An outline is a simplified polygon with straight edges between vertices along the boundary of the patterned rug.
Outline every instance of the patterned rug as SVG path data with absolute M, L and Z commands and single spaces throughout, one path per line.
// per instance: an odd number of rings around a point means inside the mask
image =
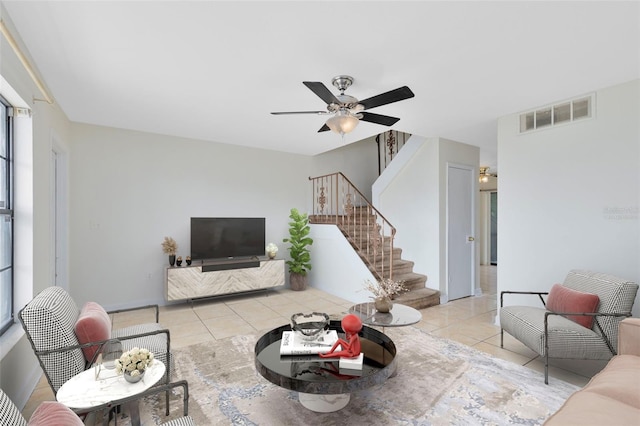
M 469 425 L 541 424 L 579 387 L 554 379 L 546 386 L 542 374 L 516 364 L 501 360 L 453 341 L 435 337 L 415 327 L 386 328 L 386 332 L 394 341 L 398 351 L 398 368 L 396 376 L 388 379 L 386 383 L 351 395 L 351 400 L 345 408 L 333 413 L 315 413 L 301 406 L 296 393 L 271 384 L 255 371 L 253 350 L 258 335 L 244 335 L 209 343 L 203 343 L 175 350 L 177 378 L 188 380 L 190 393 L 189 412 L 198 425 Z M 163 398 L 155 399 L 151 398 L 140 403 L 143 424 L 159 424 L 165 421 Z M 182 408 L 181 398 L 177 394 L 172 404 L 172 418 L 180 415 Z M 127 419 L 120 419 L 117 424 L 127 424 Z

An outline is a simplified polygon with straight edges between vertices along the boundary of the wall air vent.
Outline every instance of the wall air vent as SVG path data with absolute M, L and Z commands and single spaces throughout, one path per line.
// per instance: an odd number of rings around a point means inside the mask
M 519 115 L 520 133 L 523 133 L 558 125 L 565 124 L 593 117 L 593 113 L 595 105 L 595 94 L 580 97 L 555 104 L 537 108 Z

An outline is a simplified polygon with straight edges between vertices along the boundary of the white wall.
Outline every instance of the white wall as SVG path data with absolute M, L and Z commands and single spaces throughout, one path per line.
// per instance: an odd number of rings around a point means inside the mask
M 188 256 L 190 245 L 190 217 L 220 216 L 266 217 L 267 231 L 266 240 L 277 244 L 285 255 L 285 245 L 281 240 L 287 236 L 289 210 L 293 207 L 301 208 L 305 205 L 310 157 L 96 126 L 74 124 L 71 158 L 70 209 L 71 292 L 79 305 L 93 299 L 108 308 L 154 303 L 164 304 L 164 268 L 169 262 L 159 246 L 165 236 L 172 236 L 179 244 L 178 255 Z
M 446 198 L 447 162 L 470 166 L 477 170 L 479 159 L 479 148 L 461 143 L 440 138 L 430 138 L 426 139 L 413 135 L 373 187 L 373 198 L 377 207 L 397 229 L 395 245 L 402 248 L 402 258 L 415 262 L 414 271 L 428 276 L 427 287 L 439 290 L 446 302 L 447 285 L 446 275 Z M 479 273 L 476 267 L 474 288 L 479 288 Z
M 353 249 L 344 236 L 335 225 L 311 225 L 310 237 L 315 241 L 310 248 L 312 260 L 312 268 L 308 275 L 309 285 L 349 301 L 356 303 L 367 302 L 371 294 L 363 289 L 366 279 L 375 282 L 375 278 Z
M 342 172 L 370 202 L 371 200 L 371 187 L 378 176 L 378 152 L 377 144 L 374 136 L 321 154 L 313 156 L 311 177 L 315 177 L 338 172 Z M 338 135 L 332 134 L 331 137 L 339 137 Z
M 500 160 L 500 188 L 498 225 L 498 291 L 509 290 L 548 291 L 554 283 L 562 282 L 569 269 L 583 268 L 616 275 L 640 282 L 639 194 L 640 190 L 640 133 L 638 122 L 640 115 L 640 79 L 596 92 L 595 118 L 524 134 L 518 134 L 518 113 L 503 117 L 498 120 L 498 156 Z M 637 297 L 632 314 L 640 315 L 640 303 Z M 514 298 L 512 303 L 535 303 L 535 300 L 519 300 Z
M 16 311 L 20 310 L 32 296 L 51 284 L 50 272 L 53 259 L 51 234 L 49 225 L 50 217 L 49 201 L 50 185 L 50 155 L 53 135 L 57 136 L 59 144 L 66 149 L 69 139 L 70 123 L 58 105 L 32 101 L 43 97 L 4 38 L 0 36 L 0 74 L 8 85 L 0 89 L 5 96 L 9 86 L 19 100 L 9 99 L 15 105 L 32 108 L 32 118 L 15 119 L 15 136 L 14 169 L 16 174 L 14 234 L 15 238 L 14 281 L 16 288 Z M 39 366 L 18 321 L 12 329 L 0 338 L 0 386 L 19 407 L 24 405 L 41 373 Z M 18 42 L 19 38 L 2 5 L 0 5 L 0 15 Z

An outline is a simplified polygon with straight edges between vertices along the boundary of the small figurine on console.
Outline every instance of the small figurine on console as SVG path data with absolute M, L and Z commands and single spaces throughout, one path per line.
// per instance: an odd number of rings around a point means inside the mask
M 319 356 L 323 358 L 342 357 L 353 358 L 359 356 L 361 351 L 361 344 L 358 333 L 361 331 L 363 325 L 359 317 L 353 314 L 348 314 L 342 319 L 341 324 L 346 336 L 345 336 L 347 340 L 342 339 L 338 339 L 327 354 L 319 354 Z M 335 351 L 339 344 L 341 347 L 341 351 Z

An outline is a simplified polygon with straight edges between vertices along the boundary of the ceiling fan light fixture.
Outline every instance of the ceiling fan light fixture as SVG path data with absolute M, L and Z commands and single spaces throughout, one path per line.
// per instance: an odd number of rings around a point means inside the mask
M 349 113 L 349 111 L 343 110 L 339 110 L 335 115 L 331 117 L 326 121 L 326 125 L 330 128 L 330 130 L 341 135 L 349 133 L 355 129 L 359 122 L 358 118 Z
M 489 180 L 490 173 L 488 173 L 489 167 L 480 167 L 479 180 L 480 183 L 487 183 Z

